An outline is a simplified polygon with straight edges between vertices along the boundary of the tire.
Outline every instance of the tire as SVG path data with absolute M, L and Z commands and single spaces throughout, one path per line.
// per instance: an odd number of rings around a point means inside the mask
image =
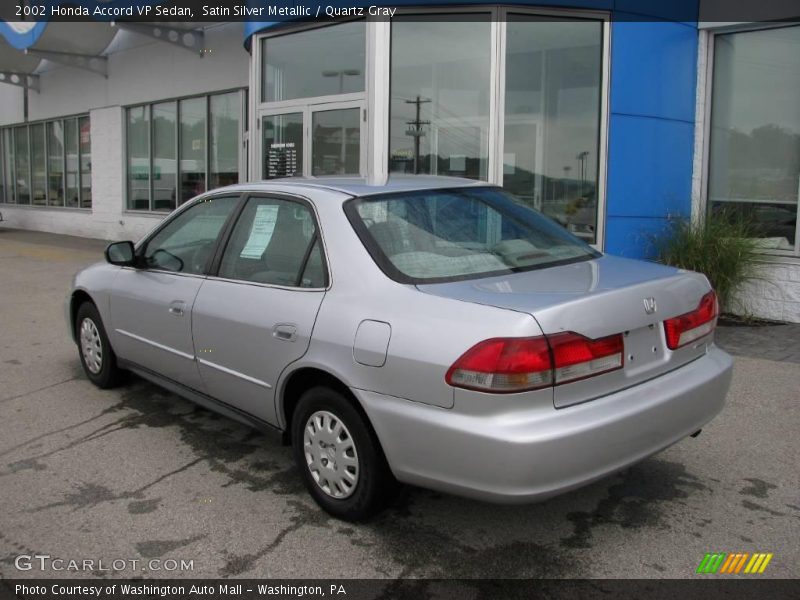
M 334 390 L 324 387 L 317 387 L 304 392 L 296 407 L 292 419 L 292 437 L 294 457 L 306 487 L 317 504 L 334 517 L 351 522 L 364 520 L 381 510 L 397 485 L 391 473 L 379 443 L 367 420 L 350 401 Z
M 87 378 L 95 385 L 102 389 L 112 388 L 122 380 L 122 372 L 117 365 L 117 360 L 106 334 L 99 312 L 92 302 L 84 302 L 79 308 L 76 315 L 75 328 L 80 360 Z

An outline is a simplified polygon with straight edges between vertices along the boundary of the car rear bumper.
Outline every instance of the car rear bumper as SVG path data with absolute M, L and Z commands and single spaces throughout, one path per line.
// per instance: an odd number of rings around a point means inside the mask
M 395 476 L 403 482 L 466 496 L 497 502 L 523 502 L 542 499 L 578 487 L 607 475 L 660 451 L 700 429 L 722 410 L 731 379 L 732 358 L 714 345 L 704 356 L 676 370 L 641 384 L 589 402 L 560 409 L 539 406 L 497 414 L 467 415 L 458 412 L 458 402 L 455 409 L 443 409 L 363 390 L 353 390 L 362 403 L 376 431 Z

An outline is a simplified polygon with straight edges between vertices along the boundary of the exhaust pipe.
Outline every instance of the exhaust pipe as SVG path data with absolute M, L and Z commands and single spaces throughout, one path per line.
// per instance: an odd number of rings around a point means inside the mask
M 699 436 L 701 434 L 702 430 L 703 429 L 700 429 L 690 435 L 690 437 L 695 438 Z

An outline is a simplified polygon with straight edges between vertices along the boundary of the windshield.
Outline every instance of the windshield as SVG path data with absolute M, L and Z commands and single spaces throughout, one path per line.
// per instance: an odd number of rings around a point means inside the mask
M 373 258 L 388 276 L 403 283 L 431 283 L 505 274 L 595 258 L 601 254 L 542 214 L 522 204 L 511 195 L 497 187 L 440 189 L 388 194 L 351 200 L 345 204 L 345 212 Z

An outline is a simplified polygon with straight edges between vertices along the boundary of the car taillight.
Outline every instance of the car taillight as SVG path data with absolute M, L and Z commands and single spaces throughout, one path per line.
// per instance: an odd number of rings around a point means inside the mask
M 713 332 L 715 328 L 718 314 L 718 300 L 714 291 L 710 291 L 702 297 L 697 309 L 690 312 L 664 321 L 664 326 L 668 348 L 674 350 L 690 343 Z
M 577 380 L 622 368 L 624 361 L 624 349 L 623 336 L 619 334 L 593 340 L 572 332 L 568 332 L 547 336 L 552 349 L 554 360 L 555 383 L 559 384 Z
M 623 340 L 621 334 L 593 340 L 572 332 L 566 332 L 553 335 L 527 338 L 496 338 L 483 341 L 475 345 L 458 359 L 447 372 L 446 382 L 456 387 L 496 393 L 509 393 L 533 390 L 569 382 L 618 369 L 623 366 Z
M 552 365 L 549 346 L 544 336 L 530 338 L 496 338 L 483 341 L 475 345 L 465 353 L 451 366 L 446 375 L 446 382 L 453 386 L 489 392 L 516 392 L 536 389 L 552 385 L 553 380 Z

